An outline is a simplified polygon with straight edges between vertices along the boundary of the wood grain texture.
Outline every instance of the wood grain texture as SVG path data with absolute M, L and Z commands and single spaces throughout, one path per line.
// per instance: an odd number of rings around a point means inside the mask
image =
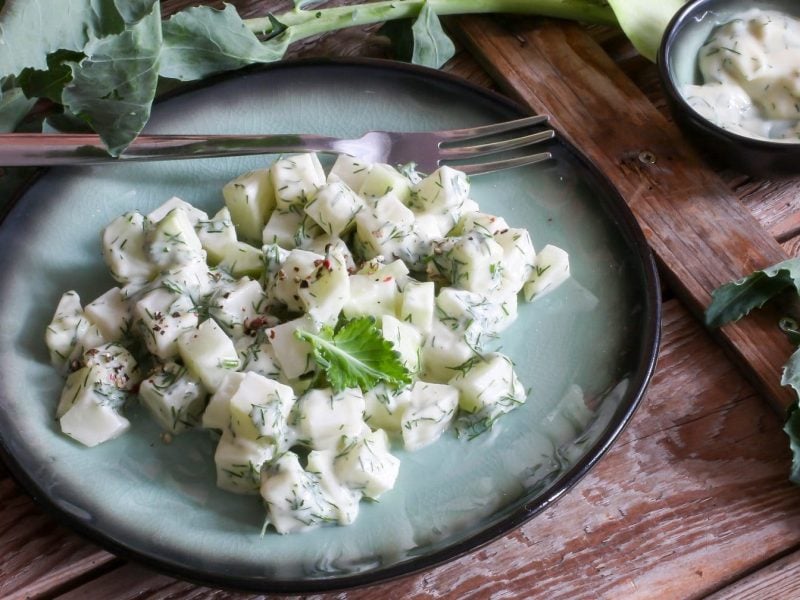
M 511 32 L 488 17 L 463 17 L 457 21 L 465 43 L 504 89 L 537 112 L 548 113 L 564 136 L 583 150 L 612 180 L 633 210 L 660 262 L 667 282 L 694 314 L 701 316 L 710 299 L 710 292 L 723 283 L 787 258 L 775 240 L 737 199 L 722 179 L 704 164 L 678 131 L 648 100 L 641 90 L 622 72 L 585 31 L 575 25 L 546 20 L 520 20 Z M 791 396 L 779 384 L 779 372 L 790 350 L 786 340 L 769 326 L 769 314 L 721 328 L 717 334 L 761 392 L 781 411 L 791 402 Z
M 111 555 L 85 542 L 72 533 L 64 529 L 43 513 L 23 491 L 9 478 L 0 479 L 0 598 L 35 598 L 59 588 L 115 559 Z
M 800 599 L 800 552 L 793 552 L 733 584 L 707 597 L 706 600 L 738 600 L 742 599 L 753 600 Z
M 800 183 L 800 177 L 786 178 L 773 181 L 747 178 L 735 185 L 734 190 L 751 212 L 772 235 L 782 241 L 800 233 Z
M 689 598 L 716 591 L 741 572 L 759 568 L 786 549 L 800 543 L 800 490 L 788 484 L 789 452 L 778 419 L 715 344 L 676 300 L 665 304 L 664 343 L 656 375 L 644 403 L 625 432 L 600 464 L 557 504 L 515 532 L 466 557 L 424 573 L 379 586 L 312 598 L 347 598 L 353 600 L 383 600 L 387 598 L 607 598 Z M 128 588 L 159 598 L 225 598 L 238 596 L 198 587 L 127 565 L 73 590 L 66 598 L 137 597 Z

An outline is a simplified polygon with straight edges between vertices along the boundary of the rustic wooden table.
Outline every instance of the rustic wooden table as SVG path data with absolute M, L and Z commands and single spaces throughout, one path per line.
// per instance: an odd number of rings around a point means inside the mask
M 663 341 L 657 370 L 644 402 L 621 437 L 593 471 L 553 507 L 509 535 L 457 561 L 393 582 L 336 595 L 351 598 L 454 597 L 491 598 L 787 598 L 800 596 L 800 490 L 787 482 L 790 458 L 779 415 L 789 396 L 778 386 L 779 368 L 790 352 L 769 313 L 711 337 L 695 317 L 716 284 L 800 251 L 800 179 L 769 181 L 707 168 L 684 143 L 668 120 L 654 66 L 636 55 L 619 35 L 545 20 L 476 18 L 453 19 L 448 24 L 459 36 L 464 49 L 445 68 L 487 87 L 498 88 L 538 109 L 555 115 L 558 126 L 608 172 L 635 211 L 657 255 L 667 285 L 664 302 Z M 64 529 L 40 511 L 0 465 L 0 598 L 62 597 L 66 598 L 231 597 L 235 594 L 195 586 L 122 561 Z M 367 28 L 329 35 L 292 48 L 292 56 L 384 55 L 388 49 Z M 242 0 L 234 3 L 244 15 L 261 14 L 277 4 L 269 0 Z M 163 0 L 166 13 L 197 2 L 184 0 Z M 636 159 L 644 150 L 656 157 L 656 163 Z M 615 110 L 637 126 L 615 120 Z

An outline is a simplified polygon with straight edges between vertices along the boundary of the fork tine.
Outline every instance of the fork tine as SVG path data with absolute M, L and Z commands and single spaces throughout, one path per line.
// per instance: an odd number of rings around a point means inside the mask
M 451 160 L 476 157 L 520 148 L 539 143 L 553 138 L 556 133 L 552 130 L 547 130 L 533 134 L 500 141 L 470 146 L 456 147 L 440 147 L 440 154 L 443 159 Z
M 545 124 L 548 120 L 548 116 L 544 115 L 536 115 L 515 120 L 502 122 L 478 127 L 449 130 L 435 132 L 444 142 L 465 141 L 472 139 L 483 137 L 515 130 L 536 125 Z
M 496 161 L 466 165 L 458 165 L 453 167 L 469 175 L 479 175 L 507 169 L 536 164 L 551 159 L 553 155 L 549 152 L 543 152 L 543 153 Z

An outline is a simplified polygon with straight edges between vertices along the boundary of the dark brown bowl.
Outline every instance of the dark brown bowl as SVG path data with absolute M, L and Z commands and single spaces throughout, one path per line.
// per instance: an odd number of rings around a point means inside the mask
M 722 128 L 702 116 L 691 107 L 680 91 L 684 85 L 702 83 L 697 65 L 698 52 L 716 26 L 727 22 L 737 13 L 753 8 L 779 11 L 800 19 L 800 3 L 795 0 L 692 0 L 682 7 L 672 19 L 665 32 L 657 58 L 659 72 L 672 114 L 679 125 L 695 144 L 701 147 L 711 161 L 748 173 L 760 176 L 800 174 L 800 142 L 772 141 L 744 136 Z

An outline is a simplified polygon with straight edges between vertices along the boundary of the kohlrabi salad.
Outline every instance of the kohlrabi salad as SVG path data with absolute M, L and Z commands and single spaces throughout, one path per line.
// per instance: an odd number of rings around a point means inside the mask
M 518 298 L 530 301 L 555 288 L 569 276 L 568 255 L 550 244 L 535 252 L 528 230 L 510 226 L 502 217 L 483 213 L 471 197 L 468 177 L 447 166 L 428 175 L 339 156 L 327 175 L 314 153 L 279 158 L 270 167 L 241 175 L 223 187 L 224 206 L 212 216 L 175 196 L 147 215 L 133 210 L 116 218 L 102 231 L 102 253 L 117 285 L 84 305 L 75 290 L 64 293 L 45 335 L 53 364 L 67 377 L 56 412 L 63 433 L 90 447 L 120 436 L 131 427 L 124 409 L 135 401 L 145 407 L 163 430 L 165 440 L 195 428 L 207 429 L 216 441 L 217 486 L 235 493 L 261 495 L 270 525 L 280 533 L 300 531 L 327 523 L 350 524 L 357 516 L 361 498 L 376 499 L 393 488 L 401 464 L 392 449 L 419 450 L 449 431 L 468 440 L 490 429 L 496 420 L 526 401 L 527 394 L 510 358 L 492 349 L 492 341 L 516 319 Z

